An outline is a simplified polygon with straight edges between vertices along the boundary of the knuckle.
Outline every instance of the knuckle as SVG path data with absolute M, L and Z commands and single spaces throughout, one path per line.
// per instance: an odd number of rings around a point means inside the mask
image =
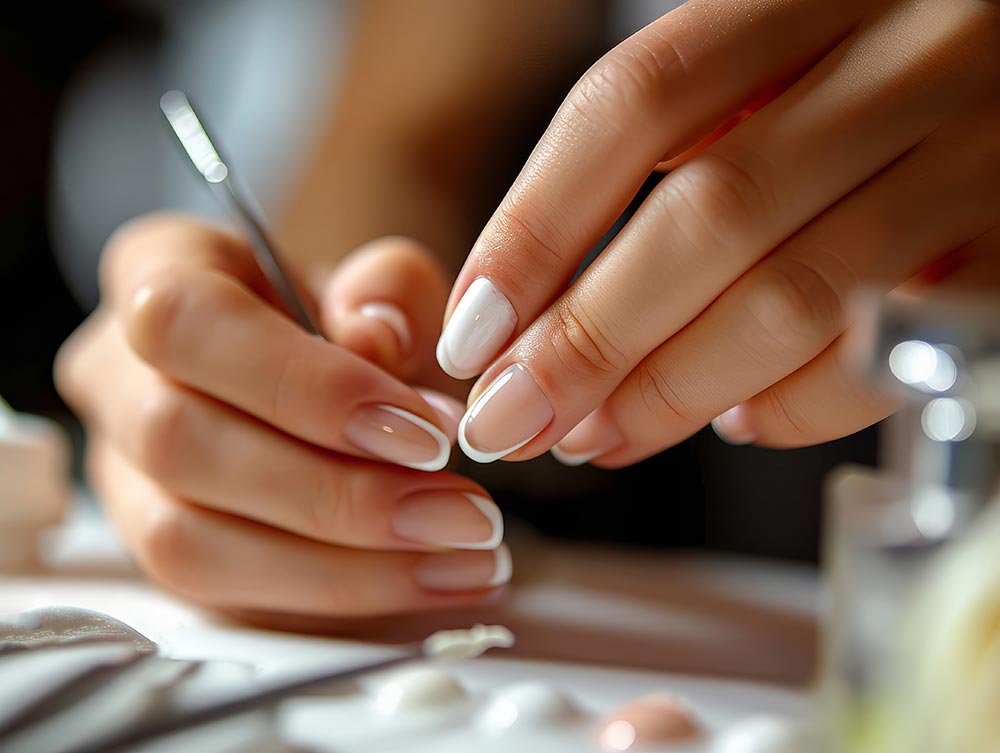
M 192 423 L 192 402 L 177 390 L 164 385 L 161 389 L 157 390 L 134 415 L 135 425 L 131 444 L 135 463 L 151 477 L 162 483 L 170 483 L 178 478 L 181 468 L 181 461 L 183 449 L 193 436 Z
M 512 201 L 505 201 L 498 211 L 498 217 L 502 236 L 520 241 L 517 245 L 532 249 L 531 266 L 537 272 L 539 265 L 544 270 L 561 270 L 566 254 L 559 249 L 575 248 L 575 239 L 568 232 L 561 229 L 569 224 L 559 219 L 564 215 L 554 211 L 546 211 L 548 208 L 533 189 L 521 187 L 519 195 Z
M 815 354 L 829 343 L 842 328 L 844 309 L 840 296 L 827 279 L 810 264 L 789 256 L 776 260 L 760 273 L 761 277 L 752 285 L 747 304 L 748 318 L 755 330 L 753 337 L 755 343 L 762 345 L 767 355 L 784 356 L 791 354 L 798 357 Z
M 162 504 L 147 516 L 139 533 L 137 544 L 140 551 L 140 557 L 149 575 L 168 589 L 188 595 L 195 595 L 201 590 L 204 577 L 197 569 L 197 553 L 194 549 L 191 528 L 198 523 L 192 519 L 192 513 L 181 503 Z
M 365 500 L 370 500 L 371 496 L 366 494 L 359 474 L 342 473 L 333 468 L 326 468 L 316 476 L 313 500 L 307 507 L 307 518 L 304 522 L 311 536 L 323 541 L 333 541 L 345 543 L 356 538 L 356 533 L 365 522 L 366 510 Z
M 677 46 L 669 36 L 647 28 L 643 33 L 634 36 L 619 45 L 595 64 L 577 84 L 567 102 L 572 109 L 590 123 L 615 132 L 620 131 L 623 120 L 621 114 L 622 110 L 633 114 L 642 121 L 652 122 L 663 109 L 669 95 L 668 79 L 677 74 L 684 75 L 686 71 L 684 60 Z
M 126 339 L 135 352 L 152 365 L 164 364 L 168 359 L 174 342 L 183 342 L 182 321 L 185 310 L 191 306 L 195 291 L 186 277 L 176 274 L 163 274 L 141 286 L 124 318 L 123 327 Z
M 130 345 L 142 358 L 153 366 L 166 367 L 189 352 L 200 340 L 200 334 L 205 322 L 222 322 L 239 317 L 244 311 L 246 302 L 237 285 L 216 274 L 198 274 L 176 271 L 162 274 L 142 286 L 136 294 L 124 322 L 126 338 Z
M 653 419 L 654 424 L 674 424 L 679 423 L 699 428 L 702 423 L 685 407 L 685 402 L 679 393 L 674 383 L 653 358 L 648 358 L 636 367 L 637 383 L 640 398 L 645 409 Z
M 556 326 L 551 338 L 553 351 L 565 369 L 579 379 L 589 380 L 595 377 L 608 377 L 618 375 L 627 369 L 629 362 L 627 354 L 616 345 L 608 330 L 600 325 L 595 318 L 589 315 L 578 305 L 571 302 L 564 302 L 555 309 Z
M 664 182 L 662 190 L 654 191 L 651 197 L 668 212 L 695 248 L 715 251 L 739 247 L 747 235 L 752 233 L 759 218 L 772 215 L 776 203 L 766 178 L 758 177 L 768 169 L 751 169 L 743 166 L 742 161 L 716 152 L 705 152 L 683 165 Z

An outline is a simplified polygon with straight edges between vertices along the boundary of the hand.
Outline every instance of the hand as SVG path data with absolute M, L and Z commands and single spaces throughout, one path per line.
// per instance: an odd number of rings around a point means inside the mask
M 89 428 L 88 467 L 92 483 L 140 564 L 157 581 L 188 598 L 222 609 L 348 617 L 466 605 L 485 597 L 510 576 L 509 556 L 501 543 L 502 519 L 486 491 L 468 480 L 443 471 L 462 405 L 439 393 L 413 390 L 389 372 L 408 379 L 427 371 L 435 323 L 440 321 L 446 287 L 435 264 L 412 242 L 389 238 L 354 253 L 317 286 L 321 326 L 333 339 L 381 363 L 381 369 L 343 346 L 309 336 L 283 312 L 242 240 L 185 218 L 159 217 L 131 224 L 114 236 L 102 259 L 102 305 L 65 344 L 57 360 L 58 388 Z
M 481 372 L 458 438 L 467 454 L 479 461 L 527 459 L 553 447 L 563 460 L 615 467 L 635 462 L 689 436 L 715 418 L 716 429 L 730 440 L 785 447 L 823 442 L 855 431 L 891 413 L 892 403 L 869 389 L 844 364 L 850 317 L 845 303 L 860 284 L 889 292 L 915 281 L 997 279 L 1000 189 L 1000 4 L 975 0 L 763 0 L 759 2 L 692 0 L 611 50 L 576 85 L 482 234 L 455 285 L 437 358 L 447 372 L 462 379 Z M 671 169 L 609 246 L 574 284 L 568 283 L 582 260 L 658 165 Z

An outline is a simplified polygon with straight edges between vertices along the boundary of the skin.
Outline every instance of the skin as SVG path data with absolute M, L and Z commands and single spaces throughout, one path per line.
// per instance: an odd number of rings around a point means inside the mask
M 360 4 L 351 62 L 314 160 L 310 160 L 276 230 L 285 255 L 329 343 L 305 335 L 283 312 L 240 236 L 191 217 L 161 214 L 132 221 L 113 235 L 101 259 L 101 304 L 61 349 L 55 366 L 58 389 L 87 427 L 87 477 L 138 563 L 162 587 L 200 604 L 261 623 L 316 627 L 315 617 L 343 625 L 343 620 L 473 605 L 498 593 L 485 585 L 494 569 L 494 553 L 419 544 L 395 536 L 391 522 L 405 496 L 422 491 L 456 490 L 490 497 L 478 484 L 447 471 L 423 472 L 379 462 L 347 442 L 342 431 L 353 405 L 384 402 L 407 410 L 443 429 L 453 441 L 462 404 L 436 393 L 436 409 L 410 384 L 458 393 L 462 387 L 439 371 L 432 356 L 451 277 L 475 231 L 471 218 L 488 215 L 488 201 L 476 184 L 510 131 L 531 95 L 559 85 L 567 66 L 574 66 L 599 31 L 600 3 L 493 0 L 462 4 L 395 0 Z M 402 313 L 409 336 L 406 343 L 392 327 L 359 311 L 367 303 L 392 304 Z M 481 584 L 427 588 L 419 574 L 431 566 Z M 571 11 L 581 14 L 579 24 L 556 23 Z M 421 239 L 421 243 L 391 235 L 402 232 Z
M 602 57 L 575 87 L 478 241 L 453 290 L 448 312 L 475 277 L 486 274 L 505 292 L 518 313 L 518 328 L 471 395 L 514 360 L 526 364 L 556 409 L 552 424 L 509 460 L 543 453 L 594 411 L 598 438 L 618 431 L 624 442 L 594 461 L 605 466 L 626 465 L 675 443 L 734 405 L 733 436 L 780 447 L 823 441 L 867 425 L 892 409 L 844 367 L 848 296 L 863 282 L 886 291 L 996 280 L 998 38 L 996 5 L 982 0 L 692 2 Z M 154 579 L 183 596 L 236 614 L 356 617 L 472 604 L 492 594 L 492 588 L 443 593 L 420 588 L 413 575 L 425 557 L 469 558 L 455 567 L 481 567 L 488 553 L 427 551 L 387 536 L 387 522 L 402 495 L 425 484 L 486 492 L 449 472 L 422 473 L 354 457 L 338 439 L 339 402 L 392 398 L 428 420 L 447 423 L 409 384 L 457 389 L 434 366 L 432 348 L 445 307 L 445 274 L 424 248 L 398 238 L 346 255 L 367 238 L 402 231 L 430 243 L 445 261 L 461 256 L 475 161 L 504 139 L 504 114 L 549 67 L 523 65 L 535 52 L 559 60 L 581 47 L 559 19 L 583 12 L 579 3 L 524 3 L 511 16 L 478 15 L 487 4 L 500 14 L 509 3 L 471 4 L 442 25 L 440 13 L 404 14 L 405 4 L 365 3 L 352 72 L 326 138 L 292 202 L 280 237 L 332 344 L 311 341 L 285 319 L 240 239 L 187 218 L 159 217 L 132 224 L 112 240 L 102 266 L 103 303 L 62 350 L 56 366 L 59 388 L 87 425 L 89 476 L 135 556 Z M 568 288 L 573 269 L 656 168 L 671 171 L 622 234 L 580 281 Z M 388 300 L 404 311 L 415 338 L 406 353 L 385 325 L 355 316 L 361 303 Z M 276 386 L 253 381 L 258 374 L 282 373 L 290 362 L 306 365 L 299 378 L 328 389 L 290 390 L 271 414 Z M 190 306 L 203 313 L 185 333 L 170 312 Z M 397 97 L 367 96 L 405 78 L 408 88 Z
M 871 390 L 850 365 L 851 299 L 861 287 L 888 295 L 968 285 L 986 289 L 997 282 L 1000 146 L 1000 5 L 978 0 L 755 0 L 751 3 L 692 0 L 609 51 L 575 86 L 477 242 L 452 291 L 448 316 L 473 280 L 485 275 L 509 298 L 518 319 L 510 341 L 488 363 L 469 400 L 473 400 L 510 364 L 523 363 L 553 406 L 555 417 L 532 441 L 505 458 L 522 461 L 554 447 L 591 458 L 600 467 L 626 466 L 681 441 L 718 416 L 716 431 L 735 442 L 784 447 L 814 444 L 849 434 L 886 416 L 894 404 Z M 659 167 L 668 173 L 603 255 L 571 286 L 568 281 L 587 251 L 612 223 L 650 172 Z

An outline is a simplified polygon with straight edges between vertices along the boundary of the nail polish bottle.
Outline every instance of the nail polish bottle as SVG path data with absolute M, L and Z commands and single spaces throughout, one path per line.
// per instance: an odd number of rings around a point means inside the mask
M 828 600 L 824 616 L 820 698 L 833 750 L 848 753 L 961 753 L 933 736 L 914 737 L 908 732 L 927 724 L 932 727 L 955 710 L 956 699 L 941 699 L 942 707 L 918 712 L 917 688 L 928 681 L 917 668 L 939 660 L 921 637 L 934 633 L 927 630 L 927 592 L 948 592 L 947 584 L 969 570 L 946 564 L 955 558 L 966 561 L 965 551 L 990 527 L 997 537 L 993 562 L 983 562 L 984 571 L 1000 572 L 1000 522 L 997 514 L 985 514 L 997 489 L 1000 450 L 1000 308 L 991 302 L 883 303 L 860 317 L 867 330 L 866 360 L 881 386 L 901 397 L 904 406 L 881 427 L 880 469 L 841 468 L 827 479 L 824 553 Z M 959 604 L 940 604 L 938 617 L 949 620 L 962 611 Z M 963 582 L 951 582 L 955 593 L 969 585 Z M 1000 654 L 1000 626 L 994 649 Z M 926 697 L 941 698 L 932 690 Z

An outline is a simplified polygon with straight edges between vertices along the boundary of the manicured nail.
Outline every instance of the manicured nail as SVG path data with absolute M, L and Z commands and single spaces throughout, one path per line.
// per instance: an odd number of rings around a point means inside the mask
M 744 404 L 738 404 L 712 420 L 711 425 L 716 434 L 724 441 L 733 445 L 745 445 L 753 443 L 757 437 L 752 427 Z
M 379 321 L 386 325 L 395 335 L 398 341 L 400 353 L 408 353 L 412 345 L 412 337 L 409 324 L 403 311 L 393 304 L 382 302 L 372 302 L 362 305 L 358 310 L 359 314 Z
M 512 563 L 509 551 L 505 545 L 501 545 L 491 552 L 460 552 L 438 553 L 424 555 L 417 564 L 414 571 L 414 576 L 418 584 L 429 590 L 442 591 L 459 591 L 498 587 L 509 582 L 512 574 Z
M 486 496 L 452 490 L 431 490 L 412 494 L 402 500 L 393 521 L 393 527 L 396 534 L 406 540 L 447 548 L 475 550 L 492 550 L 499 546 L 503 537 L 503 520 L 499 508 Z
M 625 439 L 618 427 L 601 409 L 597 409 L 584 419 L 549 451 L 559 462 L 572 467 L 587 463 L 596 458 L 614 451 L 623 446 Z
M 450 453 L 450 443 L 446 435 L 438 428 L 424 419 L 398 407 L 381 404 L 368 404 L 355 410 L 344 429 L 347 439 L 362 450 L 384 460 L 419 470 L 432 471 L 440 470 L 447 464 Z
M 437 347 L 437 359 L 442 369 L 451 376 L 462 379 L 471 377 L 482 372 L 509 338 L 516 326 L 517 316 L 509 300 L 486 278 L 480 277 L 474 280 L 460 300 L 440 337 Z
M 488 463 L 505 456 L 528 443 L 548 425 L 554 416 L 552 406 L 531 375 L 522 364 L 514 364 L 500 374 L 466 412 L 459 426 L 459 444 L 467 456 L 480 463 Z

